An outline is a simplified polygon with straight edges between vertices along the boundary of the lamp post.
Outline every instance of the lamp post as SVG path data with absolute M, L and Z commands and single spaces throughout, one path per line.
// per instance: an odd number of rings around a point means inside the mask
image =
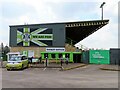
M 103 20 L 103 7 L 105 3 L 106 2 L 103 2 L 100 7 L 102 11 L 101 19 Z

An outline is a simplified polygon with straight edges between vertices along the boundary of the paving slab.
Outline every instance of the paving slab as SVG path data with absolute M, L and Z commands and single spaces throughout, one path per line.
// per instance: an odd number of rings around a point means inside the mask
M 46 68 L 44 67 L 49 68 L 59 68 L 63 70 L 69 70 L 81 67 L 85 66 L 87 64 L 79 63 L 69 63 L 67 64 L 63 63 L 61 67 L 61 64 L 55 63 L 50 63 L 50 65 L 49 63 L 47 67 L 43 64 L 33 64 L 29 65 L 29 67 L 34 68 Z

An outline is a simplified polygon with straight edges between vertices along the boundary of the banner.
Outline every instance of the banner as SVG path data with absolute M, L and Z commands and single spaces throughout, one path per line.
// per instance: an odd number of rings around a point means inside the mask
M 52 29 L 44 28 L 18 28 L 17 31 L 17 45 L 20 46 L 52 46 L 52 42 L 53 38 Z

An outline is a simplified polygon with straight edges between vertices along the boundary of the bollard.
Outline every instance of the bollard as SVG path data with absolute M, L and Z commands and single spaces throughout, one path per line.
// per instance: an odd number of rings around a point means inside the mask
M 46 58 L 46 68 L 47 66 L 47 56 Z

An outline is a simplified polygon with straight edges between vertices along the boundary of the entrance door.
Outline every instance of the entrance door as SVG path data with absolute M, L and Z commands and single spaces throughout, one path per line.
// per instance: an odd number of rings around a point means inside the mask
M 73 54 L 73 59 L 74 63 L 81 63 L 81 54 Z

